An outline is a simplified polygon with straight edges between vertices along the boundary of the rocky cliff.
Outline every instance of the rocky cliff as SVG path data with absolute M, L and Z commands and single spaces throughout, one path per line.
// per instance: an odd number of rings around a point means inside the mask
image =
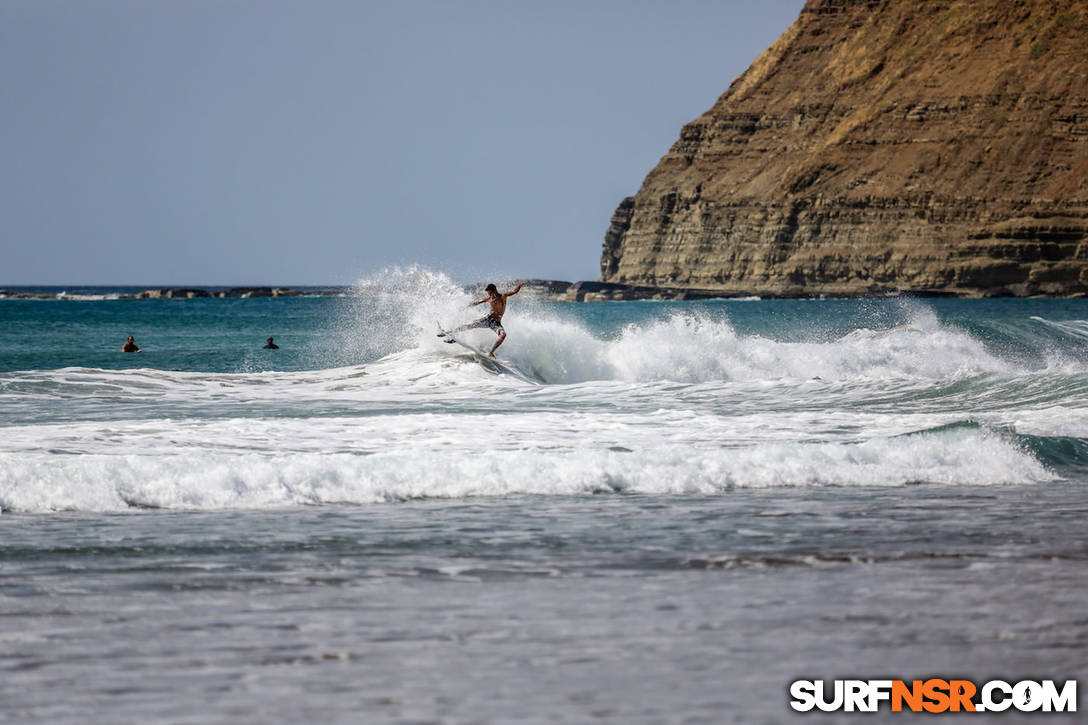
M 601 281 L 767 295 L 880 294 L 901 291 L 962 295 L 1029 294 L 1073 295 L 1088 292 L 1088 0 L 809 0 L 794 24 L 740 76 L 707 112 L 684 127 L 678 140 L 647 177 L 636 195 L 621 202 L 606 233 Z

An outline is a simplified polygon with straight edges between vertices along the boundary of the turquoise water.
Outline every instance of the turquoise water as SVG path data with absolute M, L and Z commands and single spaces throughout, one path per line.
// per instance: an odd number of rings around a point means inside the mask
M 0 371 L 81 367 L 115 369 L 147 368 L 211 372 L 314 369 L 360 359 L 355 351 L 346 350 L 334 327 L 337 316 L 351 309 L 342 298 L 307 298 L 199 299 L 187 300 L 7 300 L 0 311 L 4 327 L 0 337 Z M 136 357 L 119 352 L 128 335 L 134 336 L 142 352 Z M 261 351 L 268 335 L 274 335 L 281 351 Z
M 789 717 L 787 683 L 801 677 L 1077 677 L 1085 674 L 1088 446 L 1088 300 L 748 300 L 559 304 L 521 295 L 511 298 L 501 356 L 530 380 L 498 375 L 433 332 L 478 317 L 469 295 L 440 274 L 409 270 L 366 281 L 345 297 L 164 300 L 107 300 L 116 290 L 84 290 L 80 300 L 0 300 L 0 614 L 0 721 L 98 722 L 294 721 L 353 722 L 779 722 Z M 471 341 L 488 346 L 494 335 L 478 329 Z M 143 352 L 119 352 L 129 334 Z M 270 334 L 282 349 L 260 349 Z
M 418 333 L 412 326 L 411 300 L 405 299 L 405 326 L 401 341 L 390 341 L 387 329 L 394 320 L 381 320 L 380 340 L 374 341 L 363 324 L 372 306 L 357 297 L 115 300 L 102 297 L 141 290 L 143 288 L 82 288 L 77 291 L 92 298 L 76 300 L 0 300 L 0 371 L 85 367 L 113 369 L 146 368 L 211 372 L 297 371 L 371 362 L 383 354 L 415 344 Z M 906 324 L 916 310 L 929 310 L 944 323 L 969 332 L 996 354 L 1038 362 L 1051 352 L 1083 356 L 1088 350 L 1088 333 L 1081 327 L 1088 304 L 1085 300 L 1012 299 L 971 300 L 931 299 L 923 300 L 793 300 L 677 302 L 622 302 L 571 306 L 567 304 L 534 305 L 576 323 L 604 339 L 615 338 L 625 326 L 679 314 L 696 314 L 727 321 L 740 334 L 767 336 L 782 341 L 830 342 L 860 328 L 879 330 Z M 119 349 L 129 334 L 135 336 L 143 352 L 139 357 L 123 356 Z M 259 351 L 268 336 L 273 334 L 282 351 Z M 1046 326 L 1041 320 L 1073 326 L 1063 330 Z

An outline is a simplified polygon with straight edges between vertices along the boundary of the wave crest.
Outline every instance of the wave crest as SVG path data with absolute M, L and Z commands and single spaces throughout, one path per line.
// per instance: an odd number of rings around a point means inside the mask
M 738 333 L 728 319 L 715 318 L 705 313 L 676 313 L 667 318 L 628 324 L 615 340 L 595 336 L 580 323 L 539 317 L 519 321 L 503 351 L 517 364 L 537 374 L 547 382 L 574 383 L 596 380 L 696 383 L 719 381 L 804 380 L 816 378 L 832 381 L 858 379 L 917 378 L 934 380 L 966 375 L 1016 372 L 1009 363 L 991 353 L 969 333 L 925 319 L 887 330 L 858 329 L 835 339 L 816 341 L 782 341 L 760 335 Z
M 657 495 L 713 495 L 736 488 L 831 486 L 899 486 L 918 483 L 965 485 L 1028 484 L 1052 481 L 1056 475 L 1012 438 L 973 426 L 953 426 L 948 429 L 852 443 L 765 442 L 737 447 L 695 450 L 689 445 L 664 442 L 641 448 L 618 447 L 508 450 L 498 455 L 472 450 L 388 450 L 366 455 L 343 453 L 230 454 L 197 452 L 119 456 L 97 454 L 62 456 L 26 453 L 0 455 L 0 510 L 21 512 L 78 511 L 114 511 L 136 508 L 209 510 L 323 504 L 395 502 L 409 499 L 520 495 L 584 495 L 615 492 Z

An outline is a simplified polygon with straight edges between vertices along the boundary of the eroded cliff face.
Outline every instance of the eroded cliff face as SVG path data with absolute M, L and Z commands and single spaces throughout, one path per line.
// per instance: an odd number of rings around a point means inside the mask
M 772 295 L 871 294 L 905 291 L 977 295 L 1080 294 L 1088 292 L 1088 0 L 810 0 L 795 23 L 737 79 L 711 109 L 682 129 L 680 138 L 646 178 L 637 194 L 621 202 L 606 233 L 602 259 L 602 281 Z

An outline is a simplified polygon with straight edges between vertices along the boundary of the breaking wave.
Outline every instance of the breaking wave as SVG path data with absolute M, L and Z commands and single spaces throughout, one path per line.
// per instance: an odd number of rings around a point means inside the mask
M 425 447 L 418 444 L 364 453 L 301 451 L 265 454 L 191 451 L 112 455 L 104 452 L 78 455 L 0 453 L 0 511 L 118 511 L 130 509 L 227 509 L 346 503 L 361 504 L 415 499 L 523 495 L 584 495 L 605 493 L 714 495 L 733 489 L 820 486 L 896 486 L 927 483 L 978 485 L 1040 483 L 1055 479 L 1055 474 L 1016 440 L 974 426 L 848 443 L 765 442 L 724 449 L 683 442 L 625 441 L 626 447 L 553 442 L 552 451 L 537 447 L 485 452 L 455 441 L 461 432 L 454 425 L 442 434 L 451 444 Z M 1056 454 L 1084 457 L 1083 444 L 1074 452 L 1060 443 Z
M 715 381 L 821 380 L 832 381 L 897 379 L 940 380 L 970 376 L 1027 374 L 1040 369 L 1035 358 L 1025 361 L 1022 349 L 1011 343 L 999 348 L 966 329 L 941 323 L 931 309 L 919 303 L 905 309 L 903 322 L 878 329 L 858 328 L 839 335 L 828 333 L 815 340 L 766 333 L 737 331 L 726 310 L 677 311 L 628 323 L 619 330 L 602 330 L 525 294 L 512 299 L 505 321 L 509 337 L 498 354 L 541 382 L 565 384 L 600 381 L 704 383 Z M 357 284 L 358 297 L 348 336 L 373 359 L 410 350 L 413 364 L 426 366 L 463 351 L 444 347 L 433 335 L 438 324 L 451 327 L 483 315 L 484 307 L 467 307 L 475 296 L 439 273 L 413 268 L 392 270 Z M 1050 366 L 1083 373 L 1086 369 L 1078 350 L 1056 354 L 1052 339 L 1041 342 L 1026 335 L 1020 342 L 1039 348 Z M 1075 337 L 1088 336 L 1088 323 L 1049 323 L 1042 319 L 1036 324 L 1053 327 Z M 463 334 L 472 343 L 486 350 L 496 338 L 489 330 L 471 330 Z

